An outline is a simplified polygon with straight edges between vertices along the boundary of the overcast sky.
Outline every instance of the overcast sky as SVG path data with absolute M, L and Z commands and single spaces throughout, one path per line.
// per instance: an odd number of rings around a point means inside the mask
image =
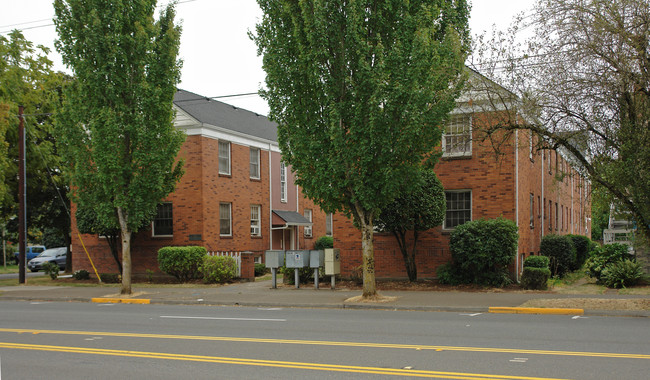
M 261 67 L 261 57 L 257 56 L 256 46 L 247 36 L 248 31 L 253 30 L 262 14 L 255 0 L 180 0 L 177 6 L 177 20 L 181 20 L 183 29 L 180 54 L 183 61 L 182 79 L 179 87 L 198 94 L 211 97 L 256 92 L 263 84 L 265 75 Z M 11 29 L 21 29 L 28 40 L 51 48 L 52 52 L 49 56 L 54 62 L 55 70 L 66 70 L 54 48 L 54 41 L 57 37 L 56 32 L 51 20 L 54 14 L 52 0 L 0 0 L 0 32 L 4 37 Z M 489 28 L 494 24 L 501 29 L 505 29 L 515 14 L 529 10 L 535 0 L 473 0 L 470 24 L 473 35 Z M 268 107 L 264 101 L 256 95 L 243 96 L 218 99 L 224 102 L 262 114 L 268 114 Z

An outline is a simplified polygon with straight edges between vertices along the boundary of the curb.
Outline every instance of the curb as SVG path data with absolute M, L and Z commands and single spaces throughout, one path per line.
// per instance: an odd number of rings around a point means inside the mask
M 489 307 L 489 313 L 499 313 L 522 314 L 542 314 L 565 315 L 584 315 L 584 309 L 557 308 L 537 308 L 515 307 Z
M 138 304 L 150 304 L 150 299 L 132 299 L 112 298 L 91 298 L 91 302 L 94 303 L 117 303 Z

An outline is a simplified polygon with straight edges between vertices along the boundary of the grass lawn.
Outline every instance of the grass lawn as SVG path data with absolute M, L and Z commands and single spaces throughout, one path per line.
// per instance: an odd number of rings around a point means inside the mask
M 7 274 L 14 273 L 18 273 L 19 271 L 18 265 L 13 264 L 13 261 L 11 264 L 7 262 L 6 269 L 4 265 L 0 264 L 0 274 Z

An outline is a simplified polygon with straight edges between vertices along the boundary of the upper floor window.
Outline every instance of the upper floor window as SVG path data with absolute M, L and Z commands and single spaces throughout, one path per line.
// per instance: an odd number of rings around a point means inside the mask
M 326 216 L 326 235 L 329 236 L 333 236 L 333 215 L 332 213 L 328 213 Z
M 166 202 L 168 203 L 162 203 L 157 206 L 156 214 L 152 223 L 152 236 L 173 236 L 173 210 L 172 203 Z
M 534 196 L 531 192 L 530 197 L 530 228 L 534 228 Z
M 312 227 L 310 226 L 305 226 L 304 229 L 304 236 L 307 237 L 312 237 Z M 312 210 L 308 209 L 305 209 L 304 214 L 305 218 L 310 222 L 312 222 Z
M 471 190 L 456 190 L 454 191 L 445 191 L 446 201 L 446 213 L 443 228 L 446 229 L 452 229 L 459 225 L 471 220 L 471 210 L 472 206 L 471 195 Z
M 443 156 L 446 157 L 467 156 L 471 156 L 472 152 L 472 117 L 468 114 L 461 114 L 457 115 L 451 115 L 450 119 L 445 128 L 442 139 Z
M 251 214 L 250 218 L 251 228 L 251 236 L 261 236 L 261 219 L 260 214 L 261 206 L 259 205 L 252 205 L 251 208 Z
M 232 236 L 232 230 L 231 207 L 231 203 L 221 203 L 219 207 L 220 232 L 220 236 Z
M 261 178 L 260 177 L 260 149 L 251 147 L 250 150 L 250 178 L 257 179 Z
M 283 161 L 280 164 L 280 194 L 281 202 L 287 202 L 287 186 L 286 167 Z
M 219 153 L 218 151 L 219 163 L 219 174 L 230 175 L 231 173 L 231 165 L 230 142 L 225 142 L 219 141 L 218 145 Z

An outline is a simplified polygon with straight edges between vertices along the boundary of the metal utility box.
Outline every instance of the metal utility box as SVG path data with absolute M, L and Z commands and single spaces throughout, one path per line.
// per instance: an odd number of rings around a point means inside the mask
M 324 250 L 324 254 L 325 272 L 326 275 L 333 275 L 340 274 L 340 253 L 339 249 L 335 248 L 329 248 Z
M 309 267 L 312 268 L 318 268 L 324 266 L 324 251 L 322 250 L 312 250 L 310 251 L 309 252 L 310 256 Z
M 285 251 L 281 250 L 266 250 L 265 253 L 265 262 L 266 268 L 279 268 L 283 266 L 285 257 Z
M 303 250 L 287 250 L 286 253 L 286 268 L 304 268 L 309 266 L 310 256 L 309 251 Z

